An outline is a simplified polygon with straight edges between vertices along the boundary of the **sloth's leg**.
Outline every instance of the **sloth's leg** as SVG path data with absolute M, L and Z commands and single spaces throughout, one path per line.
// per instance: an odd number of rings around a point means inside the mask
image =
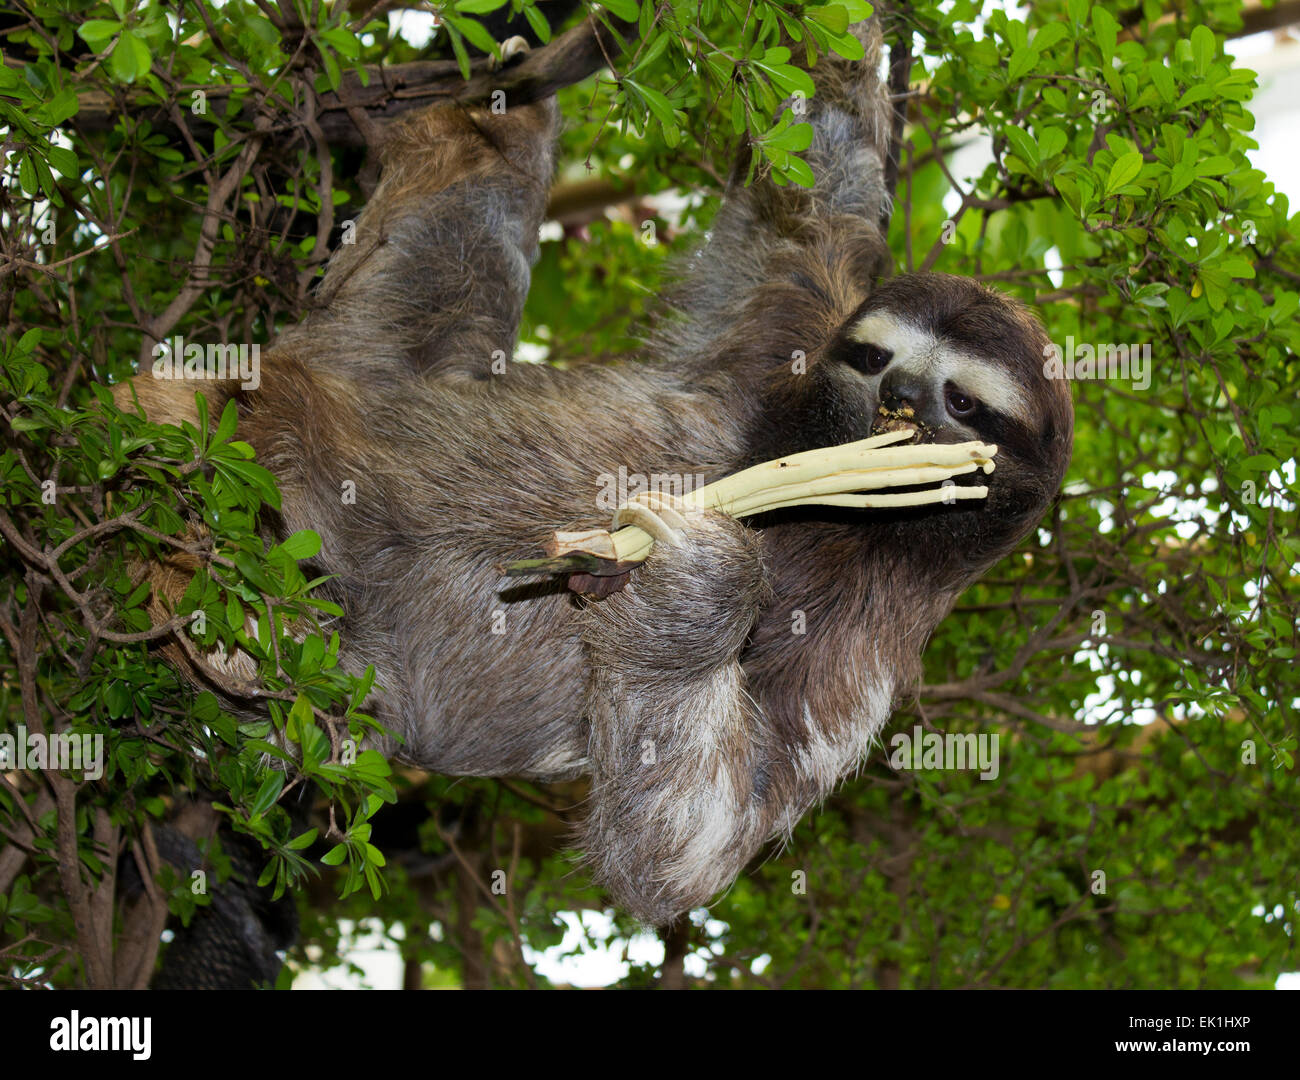
M 597 878 L 621 907 L 656 926 L 708 901 L 729 885 L 769 838 L 791 833 L 808 808 L 829 794 L 861 761 L 888 717 L 898 672 L 881 670 L 880 629 L 865 622 L 816 620 L 811 632 L 793 631 L 790 608 L 825 603 L 789 586 L 769 537 L 721 514 L 689 513 L 680 548 L 659 543 L 623 590 L 584 608 L 579 619 L 590 674 L 584 707 L 590 724 L 588 762 L 592 784 L 582 843 Z M 886 611 L 885 619 L 900 623 L 909 613 Z
M 395 125 L 384 146 L 382 178 L 376 192 L 332 256 L 318 295 L 318 307 L 277 343 L 311 362 L 359 379 L 391 378 L 414 373 L 487 378 L 494 358 L 511 356 L 528 288 L 552 172 L 552 144 L 558 119 L 554 99 L 495 112 L 490 108 L 433 107 Z
M 880 77 L 881 39 L 876 19 L 854 27 L 867 55 L 857 63 L 826 55 L 810 70 L 817 90 L 813 98 L 796 104 L 805 111 L 794 118 L 812 125 L 813 143 L 803 155 L 816 177 L 812 190 L 792 184 L 782 187 L 763 177 L 746 186 L 749 155 L 742 152 L 706 244 L 682 267 L 683 279 L 669 294 L 671 313 L 654 331 L 659 351 L 673 359 L 698 359 L 708 368 L 740 343 L 766 332 L 768 345 L 783 326 L 793 335 L 793 346 L 809 353 L 824 343 L 865 296 L 875 277 L 887 272 L 889 257 L 884 234 L 891 204 L 885 176 L 892 110 L 887 91 Z
M 505 108 L 504 113 L 439 105 L 393 124 L 385 144 L 383 176 L 375 193 L 332 256 L 314 308 L 300 324 L 283 332 L 262 360 L 263 387 L 297 378 L 309 391 L 317 378 L 329 378 L 331 386 L 345 387 L 349 378 L 370 382 L 432 372 L 454 377 L 487 377 L 496 350 L 511 356 L 536 254 L 552 170 L 552 144 L 559 115 L 553 98 L 531 105 Z M 174 422 L 195 419 L 194 386 L 186 382 L 136 377 L 117 389 L 119 404 L 130 408 L 135 393 L 152 420 Z M 210 382 L 202 386 L 215 416 L 238 384 Z M 303 401 L 296 408 L 308 409 L 319 403 Z
M 595 876 L 620 905 L 648 923 L 661 925 L 694 906 L 705 904 L 734 878 L 774 828 L 771 792 L 763 789 L 770 735 L 746 688 L 738 657 L 766 594 L 758 535 L 731 519 L 710 513 L 691 515 L 682 547 L 659 545 L 625 590 L 583 610 L 583 635 L 591 673 L 585 702 L 591 726 L 588 750 L 592 784 L 584 841 Z

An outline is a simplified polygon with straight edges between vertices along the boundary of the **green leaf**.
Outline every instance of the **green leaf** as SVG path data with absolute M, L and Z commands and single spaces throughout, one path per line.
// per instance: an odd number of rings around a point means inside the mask
M 234 553 L 232 560 L 244 578 L 256 589 L 262 593 L 272 594 L 276 593 L 276 588 L 263 571 L 256 558 L 245 550 Z
M 812 97 L 815 92 L 815 86 L 810 75 L 802 69 L 790 64 L 756 61 L 752 64 L 767 74 L 774 84 L 788 95 L 797 91 L 803 93 L 805 97 Z
M 77 35 L 91 47 L 96 52 L 102 51 L 104 43 L 117 35 L 122 28 L 122 22 L 115 20 L 91 19 L 81 24 L 77 30 Z
M 1036 167 L 1039 161 L 1039 153 L 1038 148 L 1030 134 L 1022 128 L 1011 126 L 1004 129 L 1004 133 L 1016 154 L 1031 168 Z
M 235 400 L 231 398 L 225 404 L 217 427 L 212 438 L 212 444 L 226 443 L 236 431 L 237 421 L 237 408 Z
M 668 45 L 673 39 L 672 35 L 666 32 L 661 32 L 654 38 L 637 59 L 635 65 L 625 74 L 630 75 L 644 68 L 651 66 L 665 51 Z
M 114 46 L 109 59 L 110 70 L 119 81 L 131 83 L 149 70 L 152 62 L 152 55 L 146 42 L 133 30 L 124 31 Z
M 47 156 L 49 163 L 65 177 L 73 178 L 79 175 L 80 167 L 76 154 L 71 150 L 57 146 L 50 146 Z
M 544 44 L 551 40 L 552 32 L 549 24 L 541 9 L 535 6 L 524 7 L 524 15 L 540 42 Z
M 122 682 L 117 681 L 108 685 L 104 692 L 104 703 L 110 717 L 115 720 L 123 718 L 131 712 L 132 700 L 129 688 Z
M 1012 54 L 1008 63 L 1006 71 L 1007 80 L 1011 83 L 1017 83 L 1028 73 L 1032 70 L 1039 57 L 1038 51 L 1029 46 L 1025 46 L 1015 50 Z
M 785 174 L 797 184 L 805 188 L 812 188 L 815 183 L 815 178 L 809 166 L 800 158 L 791 156 L 787 161 L 784 170 Z
M 1255 278 L 1254 264 L 1243 255 L 1228 255 L 1216 261 L 1215 268 L 1234 278 Z
M 632 86 L 643 99 L 652 114 L 665 126 L 675 125 L 676 121 L 672 104 L 665 95 L 654 89 L 639 83 L 634 83 L 630 80 L 623 81 Z
M 478 49 L 488 55 L 499 55 L 500 51 L 498 45 L 490 33 L 478 22 L 472 19 L 456 19 L 456 27 L 465 38 Z
M 1104 63 L 1109 65 L 1115 53 L 1119 27 L 1117 20 L 1107 9 L 1101 6 L 1093 6 L 1091 14 L 1091 19 L 1095 41 L 1100 51 Z
M 47 197 L 54 198 L 56 194 L 54 179 L 47 162 L 42 156 L 31 154 L 31 161 L 36 174 L 38 187 Z
M 245 628 L 243 608 L 234 592 L 230 592 L 227 596 L 226 603 L 226 617 L 227 625 L 233 630 L 239 631 Z
M 850 18 L 847 9 L 841 4 L 834 3 L 818 7 L 812 7 L 805 10 L 805 17 L 813 20 L 835 34 L 843 34 L 849 26 Z
M 1036 30 L 1029 46 L 1040 54 L 1048 50 L 1059 42 L 1069 37 L 1069 31 L 1066 25 L 1060 22 L 1050 22 Z
M 343 56 L 352 60 L 358 59 L 361 51 L 361 44 L 356 35 L 348 29 L 341 27 L 332 27 L 321 32 L 319 36 L 330 44 Z
M 1179 108 L 1214 98 L 1216 93 L 1214 88 L 1202 83 L 1198 83 L 1188 88 L 1179 99 L 1178 104 Z
M 272 770 L 264 778 L 250 807 L 250 815 L 255 817 L 265 814 L 275 803 L 279 796 L 285 782 L 285 773 L 279 770 Z
M 443 25 L 448 35 L 462 78 L 468 81 L 471 74 L 470 61 L 461 35 L 451 18 L 444 16 Z
M 324 70 L 324 75 L 326 83 L 332 91 L 337 92 L 341 84 L 341 70 L 336 57 L 330 50 L 320 50 L 319 54 Z M 315 236 L 305 238 L 314 246 Z
M 296 531 L 276 547 L 296 560 L 309 559 L 318 554 L 321 548 L 321 539 L 318 533 L 309 529 Z
M 1046 161 L 1064 150 L 1067 144 L 1067 134 L 1059 128 L 1051 127 L 1043 130 L 1039 139 L 1038 148 L 1041 160 Z
M 19 161 L 19 184 L 22 191 L 29 196 L 35 196 L 40 190 L 35 167 L 31 152 L 27 151 L 23 153 Z
M 1214 34 L 1206 25 L 1200 24 L 1193 28 L 1190 36 L 1190 40 L 1194 66 L 1196 73 L 1203 76 L 1208 70 L 1213 60 L 1217 50 Z
M 1198 176 L 1214 176 L 1226 174 L 1234 170 L 1238 166 L 1230 157 L 1219 155 L 1204 159 L 1196 163 L 1194 172 Z
M 1155 87 L 1161 98 L 1167 104 L 1171 103 L 1177 98 L 1177 89 L 1174 76 L 1160 59 L 1154 59 L 1146 67 L 1147 76 Z
M 1190 185 L 1196 179 L 1195 166 L 1190 163 L 1180 163 L 1171 170 L 1166 196 L 1171 196 L 1181 191 Z
M 289 841 L 285 846 L 290 850 L 302 850 L 310 846 L 315 840 L 318 834 L 318 829 L 312 828 Z
M 1144 163 L 1142 154 L 1136 150 L 1117 157 L 1109 172 L 1104 190 L 1106 196 L 1112 195 L 1127 185 L 1139 176 Z
M 838 35 L 828 34 L 829 45 L 834 52 L 840 56 L 851 61 L 858 61 L 863 59 L 865 55 L 865 48 L 859 39 L 851 32 L 847 32 Z
M 811 146 L 814 135 L 814 130 L 811 124 L 806 122 L 793 124 L 786 128 L 770 131 L 763 138 L 763 142 L 770 146 L 797 153 L 806 150 Z

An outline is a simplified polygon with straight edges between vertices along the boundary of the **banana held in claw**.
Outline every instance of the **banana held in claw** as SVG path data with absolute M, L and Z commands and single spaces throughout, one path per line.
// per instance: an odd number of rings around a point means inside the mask
M 678 531 L 689 527 L 681 512 L 693 509 L 714 509 L 737 518 L 786 507 L 814 504 L 868 509 L 945 503 L 987 497 L 988 487 L 947 485 L 921 491 L 869 494 L 884 489 L 938 483 L 979 469 L 992 473 L 998 446 L 975 441 L 957 444 L 912 443 L 916 428 L 909 425 L 851 443 L 808 451 L 760 464 L 693 491 L 680 498 L 655 492 L 643 493 L 617 510 L 609 530 L 557 531 L 545 547 L 548 558 L 558 560 L 568 556 L 589 557 L 626 566 L 645 560 L 656 542 L 679 545 Z M 545 572 L 547 559 L 516 564 L 520 571 Z

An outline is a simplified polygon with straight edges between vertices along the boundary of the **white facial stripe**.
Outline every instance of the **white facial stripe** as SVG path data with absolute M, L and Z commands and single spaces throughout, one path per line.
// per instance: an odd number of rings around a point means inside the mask
M 864 316 L 850 331 L 850 339 L 861 344 L 873 344 L 891 351 L 895 357 L 917 358 L 923 361 L 939 346 L 937 340 L 930 334 L 884 313 L 875 313 Z
M 939 338 L 882 312 L 865 315 L 849 332 L 850 339 L 861 344 L 873 344 L 890 351 L 894 355 L 889 365 L 939 384 L 949 382 L 995 411 L 1030 424 L 1031 417 L 1026 394 L 1004 371 L 988 362 L 958 351 L 945 348 Z
M 965 393 L 969 394 L 995 411 L 1016 418 L 1027 425 L 1032 422 L 1024 392 L 1001 369 L 962 353 L 944 350 L 940 355 L 938 378 L 951 383 Z

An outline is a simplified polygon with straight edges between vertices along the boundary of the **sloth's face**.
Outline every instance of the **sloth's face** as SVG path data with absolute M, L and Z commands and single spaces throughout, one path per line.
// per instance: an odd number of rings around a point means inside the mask
M 904 430 L 913 432 L 913 441 L 951 443 L 978 440 L 994 442 L 1012 426 L 1030 432 L 1036 425 L 1028 393 L 1006 368 L 969 352 L 925 327 L 890 312 L 868 312 L 846 326 L 833 360 L 854 371 L 872 409 L 867 434 Z
M 957 478 L 957 483 L 987 483 L 989 498 L 899 515 L 914 528 L 920 522 L 942 518 L 947 533 L 964 525 L 991 546 L 1015 540 L 1043 513 L 1061 482 L 1069 457 L 1073 419 L 1068 383 L 1046 379 L 1043 370 L 1046 333 L 1023 306 L 968 279 L 936 274 L 908 274 L 884 282 L 845 323 L 822 357 L 818 390 L 835 404 L 822 415 L 834 421 L 836 442 L 894 430 L 911 430 L 915 441 L 954 443 L 978 440 L 999 446 L 994 474 Z

